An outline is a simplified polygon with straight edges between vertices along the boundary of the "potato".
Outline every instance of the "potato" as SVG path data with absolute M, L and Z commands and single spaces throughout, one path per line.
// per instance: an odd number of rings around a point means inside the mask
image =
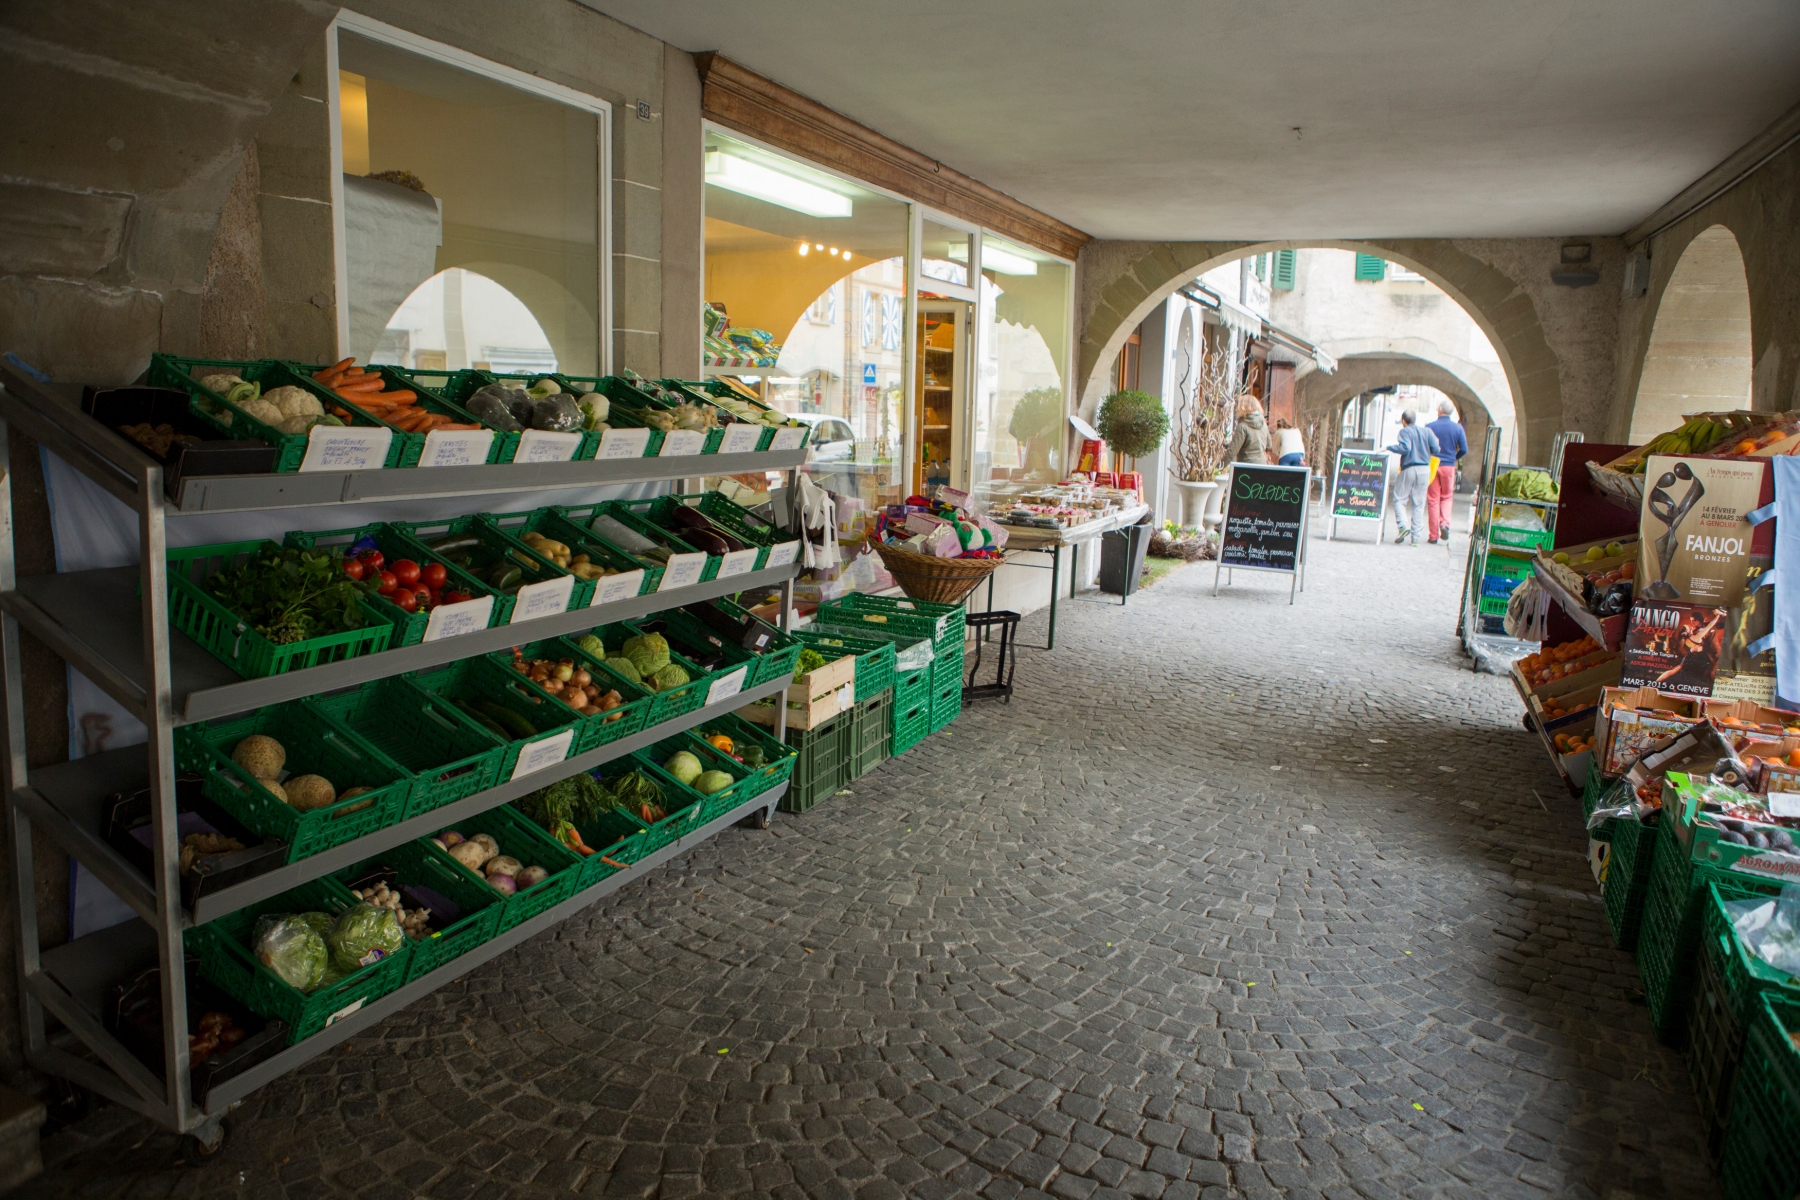
M 503 874 L 511 876 L 517 876 L 522 866 L 518 859 L 505 855 L 496 855 L 483 864 L 483 872 L 488 875 Z
M 461 864 L 470 869 L 479 872 L 484 864 L 495 856 L 478 837 L 472 838 L 450 847 L 449 854 Z

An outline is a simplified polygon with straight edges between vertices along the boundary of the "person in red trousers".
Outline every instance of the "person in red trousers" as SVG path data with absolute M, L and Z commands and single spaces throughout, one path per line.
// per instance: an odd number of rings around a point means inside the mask
M 1452 417 L 1453 405 L 1447 399 L 1438 405 L 1438 418 L 1427 426 L 1436 436 L 1443 454 L 1435 476 L 1429 481 L 1427 491 L 1427 509 L 1429 520 L 1428 540 L 1434 544 L 1441 541 L 1448 546 L 1452 507 L 1457 475 L 1457 464 L 1469 449 L 1466 433 L 1460 423 Z

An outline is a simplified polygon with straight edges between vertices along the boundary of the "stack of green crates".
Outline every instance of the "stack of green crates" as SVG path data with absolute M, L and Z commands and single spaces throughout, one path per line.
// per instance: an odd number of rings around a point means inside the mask
M 1800 1155 L 1794 1151 L 1800 1144 L 1800 1049 L 1793 1039 L 1800 1034 L 1800 1005 L 1791 994 L 1770 993 L 1759 996 L 1751 1009 L 1741 1065 L 1733 1088 L 1730 1124 L 1723 1147 L 1722 1172 L 1725 1195 L 1732 1200 L 1793 1196 L 1800 1191 Z
M 848 715 L 852 718 L 848 727 L 848 743 L 845 748 L 846 782 L 859 778 L 891 756 L 893 692 L 891 688 L 867 700 L 857 703 Z
M 851 745 L 851 734 L 856 713 L 853 708 L 810 730 L 788 729 L 784 739 L 797 752 L 788 788 L 778 807 L 780 811 L 794 813 L 805 812 L 821 800 L 837 791 L 847 780 L 847 750 Z
M 932 639 L 934 656 L 930 684 L 928 732 L 935 732 L 951 722 L 961 711 L 963 652 L 966 627 L 966 610 L 962 604 L 951 605 L 911 599 L 854 594 L 821 605 L 816 618 L 820 625 L 857 631 L 874 629 Z M 911 710 L 903 708 L 904 698 L 897 693 L 895 721 L 905 722 Z
M 1615 944 L 1621 949 L 1629 951 L 1637 946 L 1645 901 L 1659 843 L 1656 824 L 1645 824 L 1633 819 L 1612 821 L 1613 829 L 1602 889 L 1605 916 Z

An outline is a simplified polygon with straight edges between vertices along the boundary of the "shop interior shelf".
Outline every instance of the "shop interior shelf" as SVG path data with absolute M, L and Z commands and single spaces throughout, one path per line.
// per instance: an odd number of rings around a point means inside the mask
M 772 681 L 568 759 L 562 763 L 497 786 L 338 846 L 200 897 L 186 923 L 200 925 L 410 840 L 430 835 L 465 818 L 501 805 L 561 779 L 612 761 L 783 690 L 786 678 Z M 154 893 L 149 881 L 99 836 L 103 798 L 119 790 L 143 786 L 146 776 L 146 755 L 139 745 L 32 772 L 31 800 L 49 816 L 43 831 L 111 886 L 115 879 L 127 890 L 119 892 L 147 920 L 155 920 Z
M 450 638 L 259 679 L 244 680 L 182 633 L 171 632 L 169 642 L 176 723 L 186 723 L 235 714 L 282 701 L 332 691 L 372 680 L 468 658 L 536 640 L 584 630 L 746 590 L 778 584 L 799 570 L 790 565 L 625 599 Z M 0 593 L 0 606 L 129 709 L 141 714 L 144 706 L 142 622 L 119 619 L 119 614 L 137 612 L 139 569 L 124 567 L 20 578 L 16 592 Z
M 223 1113 L 244 1096 L 531 937 L 554 926 L 743 819 L 773 809 L 788 787 L 786 781 L 739 805 L 563 902 L 446 963 L 436 970 L 376 1000 L 228 1082 L 213 1087 L 206 1098 L 207 1116 Z M 161 1082 L 99 1026 L 106 990 L 124 976 L 158 961 L 155 931 L 141 921 L 129 920 L 43 953 L 41 972 L 32 979 L 33 991 L 77 1031 L 96 1053 L 119 1070 L 121 1057 L 137 1070 L 132 1074 L 161 1088 Z M 438 821 L 455 806 L 428 815 Z
M 672 477 L 669 459 L 632 458 L 528 465 L 500 464 L 460 467 L 195 477 L 183 481 L 180 495 L 167 502 L 176 514 L 212 513 L 552 490 L 654 481 Z M 131 504 L 141 470 L 158 464 L 121 436 L 79 410 L 79 390 L 33 381 L 8 366 L 0 366 L 0 414 Z M 806 461 L 806 449 L 709 456 L 694 461 L 708 476 L 798 468 Z

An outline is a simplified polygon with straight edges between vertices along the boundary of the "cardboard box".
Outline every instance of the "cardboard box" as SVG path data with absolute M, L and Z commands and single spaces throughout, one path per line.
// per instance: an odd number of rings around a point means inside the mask
M 1598 684 L 1616 684 L 1619 678 L 1620 656 L 1602 649 L 1567 664 L 1577 669 L 1542 684 L 1534 685 L 1513 665 L 1512 672 L 1521 691 L 1533 698 L 1544 698 L 1562 695 Z
M 1650 688 L 1631 689 L 1606 687 L 1600 696 L 1595 743 L 1600 755 L 1601 773 L 1607 777 L 1618 777 L 1639 759 L 1703 720 L 1699 699 L 1665 694 Z
M 1800 712 L 1772 707 L 1746 700 L 1714 699 L 1702 702 L 1701 711 L 1707 718 L 1735 728 L 1758 729 L 1777 735 L 1785 735 L 1789 730 L 1800 726 Z
M 854 708 L 854 684 L 850 681 L 820 697 L 799 701 L 790 698 L 786 700 L 787 724 L 789 729 L 810 730 L 823 725 L 844 712 Z M 748 705 L 738 711 L 738 715 L 757 724 L 771 728 L 775 727 L 776 707 L 772 704 L 763 703 Z
M 1592 683 L 1556 694 L 1534 695 L 1530 697 L 1531 708 L 1534 715 L 1548 727 L 1560 732 L 1574 717 L 1595 712 L 1603 691 L 1611 685 L 1607 682 L 1597 681 Z

